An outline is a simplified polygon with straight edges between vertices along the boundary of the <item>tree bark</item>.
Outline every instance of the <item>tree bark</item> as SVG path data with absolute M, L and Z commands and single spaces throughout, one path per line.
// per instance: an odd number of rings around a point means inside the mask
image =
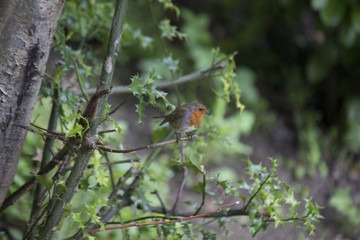
M 27 132 L 21 128 L 15 126 L 16 124 L 28 126 L 32 115 L 33 110 L 44 73 L 57 23 L 62 12 L 65 0 L 54 0 L 50 1 L 42 0 L 0 0 L 0 206 L 1 206 L 14 177 L 25 140 Z

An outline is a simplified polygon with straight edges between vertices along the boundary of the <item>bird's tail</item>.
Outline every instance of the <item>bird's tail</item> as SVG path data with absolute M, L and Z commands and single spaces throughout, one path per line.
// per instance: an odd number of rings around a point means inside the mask
M 168 122 L 168 118 L 167 120 L 166 116 L 156 116 L 152 118 L 157 118 L 155 119 L 160 118 L 164 118 L 164 120 L 158 125 L 161 126 L 167 122 Z

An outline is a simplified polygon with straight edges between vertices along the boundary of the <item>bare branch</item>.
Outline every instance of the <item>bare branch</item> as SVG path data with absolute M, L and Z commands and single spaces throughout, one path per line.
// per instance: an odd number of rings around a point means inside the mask
M 166 221 L 161 221 L 144 223 L 140 223 L 128 224 L 119 226 L 105 227 L 104 229 L 105 231 L 115 229 L 119 229 L 132 227 L 137 226 L 156 225 L 166 224 L 179 222 L 188 221 L 193 219 L 200 218 L 204 217 L 220 210 L 224 208 L 226 208 L 240 204 L 240 200 L 229 204 L 223 205 L 213 210 L 197 215 L 183 218 L 174 220 Z M 87 233 L 92 234 L 103 230 L 100 227 L 99 229 L 95 229 L 87 232 Z
M 161 205 L 162 210 L 164 214 L 167 214 L 167 210 L 160 196 L 158 191 L 156 189 L 152 192 L 151 193 L 151 194 L 155 194 L 157 197 Z
M 157 88 L 163 88 L 180 84 L 191 81 L 197 80 L 201 78 L 208 77 L 211 73 L 221 69 L 225 68 L 226 64 L 225 61 L 221 61 L 205 69 L 200 70 L 180 77 L 175 79 L 164 81 L 154 83 L 154 87 Z M 129 93 L 131 92 L 128 86 L 117 86 L 112 89 L 114 94 L 125 93 Z M 87 94 L 92 94 L 96 92 L 96 88 L 91 88 L 86 90 Z M 75 93 L 76 95 L 80 95 L 83 93 L 80 91 L 76 91 Z

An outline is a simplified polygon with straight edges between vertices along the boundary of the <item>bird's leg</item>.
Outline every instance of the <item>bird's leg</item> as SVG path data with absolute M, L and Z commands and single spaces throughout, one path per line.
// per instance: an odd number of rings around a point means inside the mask
M 176 138 L 176 143 L 181 142 L 183 141 L 180 139 L 181 138 L 181 134 L 180 132 L 180 138 L 179 136 L 177 132 L 175 130 Z
M 191 134 L 187 133 L 185 134 L 188 136 L 189 140 L 190 141 L 194 140 L 193 139 Z

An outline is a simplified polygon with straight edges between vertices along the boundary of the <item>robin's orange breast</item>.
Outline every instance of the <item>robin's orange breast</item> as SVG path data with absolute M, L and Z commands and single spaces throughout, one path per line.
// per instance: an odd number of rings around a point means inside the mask
M 190 117 L 189 126 L 194 126 L 196 129 L 200 124 L 202 119 L 205 114 L 201 111 L 193 111 Z

